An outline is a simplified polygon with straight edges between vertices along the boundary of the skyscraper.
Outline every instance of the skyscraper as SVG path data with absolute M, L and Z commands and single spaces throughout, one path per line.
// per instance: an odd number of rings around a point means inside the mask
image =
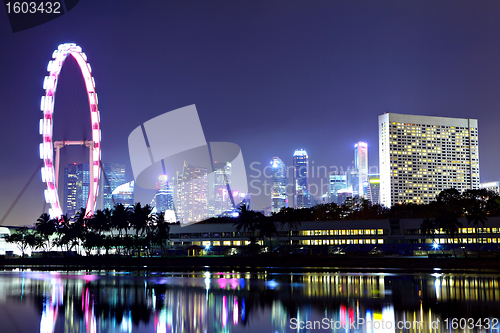
M 233 201 L 232 194 L 230 184 L 231 186 L 231 163 L 227 162 L 223 163 L 219 163 L 215 162 L 215 166 L 213 186 L 213 215 L 218 216 L 233 209 Z
M 434 200 L 441 191 L 450 188 L 455 188 L 461 192 L 468 189 L 479 189 L 478 127 L 476 119 L 466 119 L 409 115 L 386 113 L 378 117 L 379 137 L 380 191 L 380 203 L 388 207 L 400 203 L 428 203 Z
M 271 202 L 271 212 L 275 213 L 279 212 L 283 208 L 288 207 L 287 186 L 287 182 L 286 167 L 281 159 L 277 157 L 273 157 L 271 162 L 272 174 Z
M 173 190 L 172 182 L 168 182 L 168 175 L 161 175 L 158 177 L 158 181 L 156 185 L 156 193 L 154 203 L 154 207 L 156 208 L 156 212 L 161 213 L 159 212 L 164 212 L 168 210 L 170 211 L 174 211 Z
M 69 164 L 64 170 L 64 212 L 70 217 L 76 214 L 77 207 L 77 195 L 78 189 L 77 191 L 78 178 L 76 172 L 76 163 L 74 164 Z
M 193 166 L 186 162 L 184 162 L 183 170 L 182 173 L 177 172 L 174 181 L 175 204 L 177 216 L 177 219 L 182 223 L 198 222 L 206 218 L 208 214 L 208 176 L 207 169 L 201 167 Z
M 68 165 L 64 170 L 64 193 L 65 213 L 70 217 L 76 214 L 81 208 L 85 208 L 88 200 L 89 184 L 89 163 L 74 163 Z
M 115 189 L 119 186 L 126 183 L 125 172 L 125 166 L 123 165 L 111 163 L 104 163 L 102 168 L 103 176 L 101 178 L 103 201 L 103 209 L 113 209 L 116 203 L 113 200 L 112 194 Z
M 339 195 L 338 197 L 339 190 L 346 190 L 347 188 L 347 176 L 344 174 L 331 173 L 329 176 L 330 196 L 330 200 L 331 202 L 339 205 L 343 203 L 343 201 L 339 200 Z
M 358 178 L 357 185 L 357 189 L 354 191 L 357 192 L 359 197 L 366 197 L 366 191 L 368 184 L 368 146 L 366 142 L 359 141 L 355 145 L 355 169 L 357 170 Z
M 310 206 L 309 190 L 308 181 L 308 156 L 306 151 L 302 149 L 296 149 L 293 155 L 294 179 L 294 208 L 309 208 Z

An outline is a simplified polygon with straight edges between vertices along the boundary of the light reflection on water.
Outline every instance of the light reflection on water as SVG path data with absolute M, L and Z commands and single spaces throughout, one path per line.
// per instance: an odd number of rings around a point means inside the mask
M 357 332 L 448 332 L 452 331 L 471 332 L 500 332 L 500 323 L 494 321 L 500 316 L 500 275 L 477 275 L 437 273 L 433 274 L 390 274 L 318 273 L 216 272 L 162 273 L 149 272 L 125 273 L 111 272 L 103 273 L 75 272 L 63 273 L 26 271 L 26 272 L 0 272 L 0 332 L 160 332 L 164 333 L 185 332 Z M 490 327 L 486 329 L 487 319 Z

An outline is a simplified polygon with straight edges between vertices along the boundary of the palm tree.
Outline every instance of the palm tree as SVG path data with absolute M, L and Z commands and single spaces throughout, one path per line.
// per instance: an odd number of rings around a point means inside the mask
M 307 209 L 300 209 L 286 208 L 282 208 L 279 214 L 281 215 L 280 226 L 283 231 L 284 226 L 288 226 L 288 233 L 289 239 L 288 243 L 289 251 L 290 254 L 291 245 L 291 241 L 292 229 L 298 229 L 301 225 L 300 221 L 305 215 L 303 211 L 310 211 Z
M 250 247 L 253 252 L 256 248 L 256 239 L 255 230 L 256 232 L 258 222 L 264 217 L 261 213 L 257 213 L 249 209 L 248 205 L 241 205 L 238 209 L 239 213 L 237 222 L 234 223 L 237 232 L 243 231 L 245 233 L 249 232 Z
M 269 240 L 270 248 L 272 254 L 272 237 L 276 235 L 277 234 L 277 230 L 275 225 L 274 222 L 268 219 L 260 219 L 260 220 L 257 224 L 257 228 L 259 231 L 259 237 L 263 239 L 268 238 Z
M 160 245 L 162 256 L 164 252 L 164 246 L 166 242 L 169 238 L 169 234 L 170 228 L 169 224 L 165 221 L 163 212 L 155 213 L 154 219 L 155 217 L 154 224 L 154 229 L 151 235 L 151 243 L 156 245 Z
M 463 224 L 459 222 L 457 217 L 449 212 L 445 211 L 437 217 L 435 221 L 437 228 L 444 230 L 446 234 L 450 237 L 453 251 L 455 258 L 456 254 L 454 248 L 454 236 L 458 233 L 459 229 Z
M 420 233 L 422 236 L 423 240 L 429 236 L 431 236 L 433 242 L 434 244 L 434 235 L 436 231 L 436 224 L 434 220 L 427 218 L 425 219 L 424 219 L 420 227 Z
M 47 252 L 51 249 L 52 246 L 50 237 L 56 232 L 56 228 L 57 220 L 50 218 L 49 214 L 43 212 L 38 219 L 35 225 L 36 230 L 42 238 L 44 243 L 44 247 Z
M 123 204 L 119 204 L 114 207 L 111 213 L 111 228 L 115 228 L 118 229 L 119 235 L 119 239 L 115 240 L 117 252 L 121 245 L 126 244 L 122 240 L 122 234 L 125 230 L 125 235 L 128 236 L 128 230 L 130 227 L 130 222 L 131 210 L 129 207 L 125 207 Z
M 136 203 L 131 213 L 130 218 L 130 222 L 132 226 L 136 231 L 136 236 L 139 236 L 139 233 L 143 234 L 152 221 L 153 220 L 152 211 L 152 207 L 149 205 L 141 206 L 141 203 Z

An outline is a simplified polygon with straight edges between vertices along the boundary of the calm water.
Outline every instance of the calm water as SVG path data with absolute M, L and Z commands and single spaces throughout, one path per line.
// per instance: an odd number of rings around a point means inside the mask
M 500 291 L 499 287 L 500 275 L 442 274 L 437 271 L 433 274 L 339 273 L 201 272 L 178 273 L 144 272 L 133 273 L 107 272 L 66 272 L 0 271 L 0 332 L 245 332 L 451 332 L 500 332 Z

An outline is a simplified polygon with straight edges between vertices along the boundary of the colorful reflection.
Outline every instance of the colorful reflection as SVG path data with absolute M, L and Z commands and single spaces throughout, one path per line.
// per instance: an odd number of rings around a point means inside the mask
M 264 272 L 231 272 L 153 273 L 121 274 L 110 272 L 101 275 L 84 272 L 61 274 L 38 272 L 3 272 L 0 276 L 0 304 L 5 310 L 20 305 L 33 308 L 21 319 L 39 323 L 39 331 L 45 333 L 68 332 L 151 332 L 165 333 L 192 332 L 246 332 L 250 331 L 291 332 L 446 332 L 452 331 L 471 332 L 500 332 L 500 300 L 499 275 L 431 274 L 355 274 L 323 273 L 280 274 Z M 0 318 L 7 327 L 21 327 L 22 323 L 15 316 L 3 314 Z

